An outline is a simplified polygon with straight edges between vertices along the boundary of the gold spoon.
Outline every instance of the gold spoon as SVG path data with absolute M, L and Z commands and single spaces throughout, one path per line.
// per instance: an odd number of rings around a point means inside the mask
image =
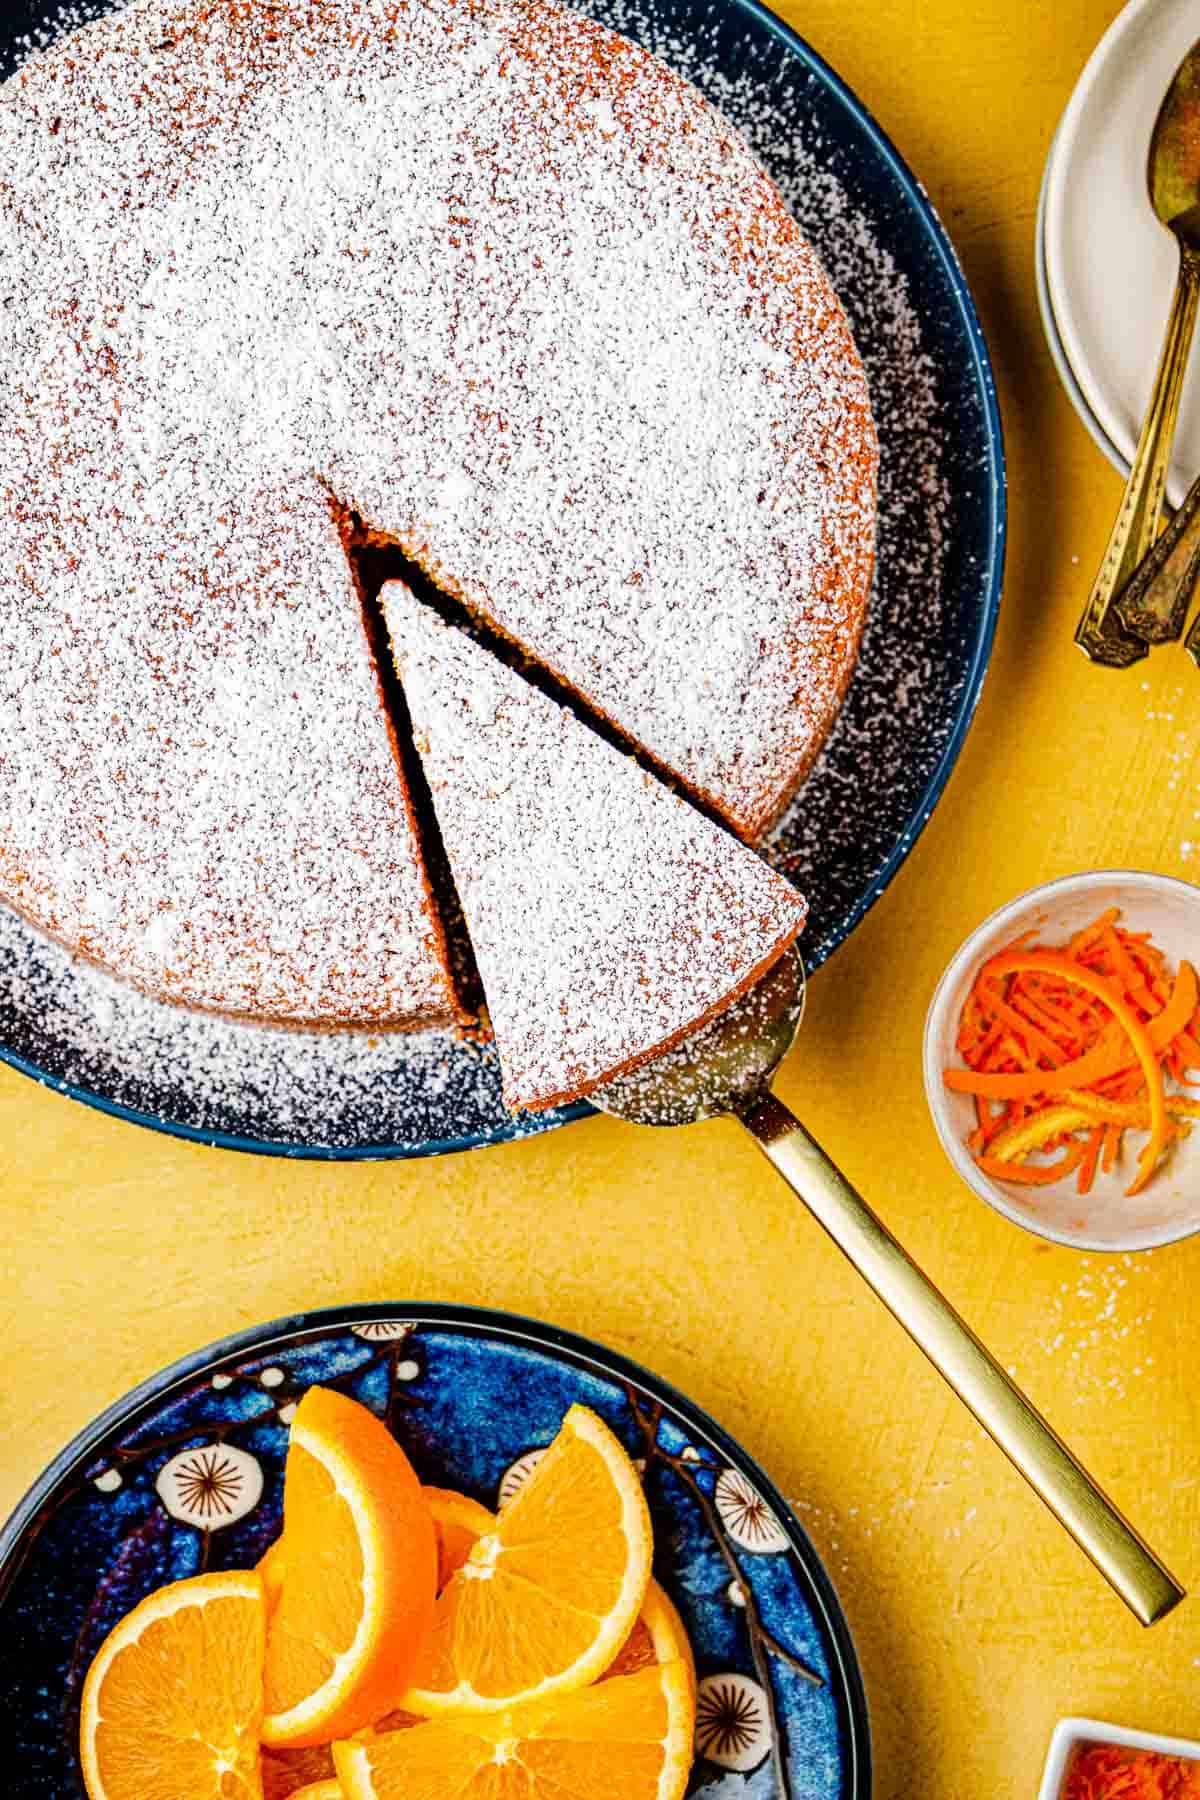
M 1196 479 L 1181 505 L 1115 601 L 1115 609 L 1123 624 L 1135 635 L 1149 638 L 1153 633 L 1162 633 L 1155 641 L 1175 640 L 1182 634 L 1192 602 L 1200 585 L 1200 478 Z M 1200 668 L 1200 614 L 1198 610 L 1184 646 Z
M 1200 573 L 1200 479 L 1196 480 L 1178 510 L 1118 596 L 1115 612 L 1129 631 L 1150 641 L 1174 640 L 1181 636 Z
M 1165 487 L 1200 294 L 1200 41 L 1183 60 L 1162 103 L 1152 134 L 1147 171 L 1149 197 L 1159 221 L 1175 235 L 1179 250 L 1179 273 L 1154 388 L 1116 522 L 1076 634 L 1076 641 L 1092 660 L 1110 667 L 1126 668 L 1148 654 L 1148 644 L 1178 636 L 1182 628 L 1167 603 L 1143 625 L 1144 611 L 1139 612 L 1139 635 L 1132 634 L 1123 623 L 1112 605 L 1157 538 L 1162 521 Z
M 724 1114 L 735 1117 L 922 1350 L 1143 1624 L 1153 1624 L 1183 1599 L 1185 1592 L 805 1129 L 769 1091 L 770 1080 L 796 1036 L 805 1006 L 805 974 L 799 953 L 793 948 L 733 1007 L 675 1050 L 590 1096 L 603 1111 L 642 1125 L 681 1125 Z

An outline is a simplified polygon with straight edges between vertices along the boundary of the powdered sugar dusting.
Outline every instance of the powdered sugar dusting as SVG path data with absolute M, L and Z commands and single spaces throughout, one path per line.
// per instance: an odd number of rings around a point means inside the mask
M 773 959 L 801 928 L 806 908 L 793 888 L 746 848 L 462 633 L 440 621 L 397 582 L 380 594 L 396 660 L 499 1044 L 506 1100 L 513 1107 L 543 1106 L 579 1096 L 680 1038 L 711 1015 Z
M 455 1011 L 354 586 L 324 487 L 268 432 L 273 482 L 237 456 L 245 424 L 216 393 L 221 347 L 208 344 L 212 431 L 204 434 L 160 355 L 153 322 L 170 306 L 171 273 L 192 254 L 176 201 L 203 155 L 208 90 L 234 105 L 236 84 L 206 84 L 203 70 L 167 54 L 177 26 L 166 7 L 140 6 L 71 38 L 0 89 L 0 632 L 5 650 L 0 678 L 0 892 L 43 929 L 148 989 L 198 1007 L 295 1022 L 446 1021 Z M 223 291 L 243 269 L 230 247 Z
M 537 0 L 395 7 L 389 0 L 235 1 L 210 9 L 138 0 L 33 61 L 0 92 L 3 329 L 0 333 L 0 627 L 12 641 L 4 699 L 11 726 L 0 763 L 0 889 L 44 929 L 143 985 L 191 1004 L 292 1021 L 420 1020 L 450 1011 L 433 928 L 327 494 L 446 578 L 749 832 L 771 819 L 821 742 L 854 658 L 873 540 L 874 442 L 863 377 L 826 278 L 750 154 L 699 97 L 635 47 Z
M 947 389 L 962 373 L 939 363 L 938 321 L 922 320 L 905 276 L 885 243 L 889 207 L 903 217 L 903 201 L 896 192 L 860 194 L 864 169 L 873 188 L 880 177 L 816 120 L 826 99 L 812 78 L 767 34 L 740 41 L 739 18 L 718 1 L 689 8 L 687 33 L 636 0 L 599 0 L 600 17 L 644 43 L 690 80 L 735 124 L 766 165 L 796 219 L 817 249 L 845 308 L 867 373 L 879 440 L 877 569 L 863 644 L 853 681 L 819 762 L 772 838 L 772 856 L 800 883 L 811 903 L 804 958 L 811 971 L 837 946 L 849 922 L 875 898 L 886 864 L 926 823 L 913 810 L 942 758 L 957 717 L 964 644 L 948 655 L 947 632 L 955 601 L 945 590 L 948 565 L 961 556 L 953 498 L 979 471 L 962 469 L 958 445 L 946 429 Z M 955 634 L 975 631 L 973 616 Z
M 825 954 L 856 907 L 872 895 L 876 873 L 905 831 L 953 724 L 963 660 L 951 644 L 974 627 L 977 588 L 957 574 L 958 589 L 943 588 L 956 525 L 947 495 L 962 491 L 961 416 L 952 435 L 943 429 L 942 396 L 957 375 L 935 318 L 925 327 L 885 244 L 901 245 L 903 208 L 854 184 L 865 151 L 840 123 L 838 108 L 765 31 L 734 9 L 697 0 L 664 0 L 672 25 L 653 14 L 598 10 L 607 22 L 629 30 L 701 86 L 754 143 L 834 277 L 867 367 L 881 442 L 879 563 L 870 624 L 854 682 L 830 744 L 781 835 L 797 859 L 813 908 L 804 948 L 810 967 Z M 513 1127 L 500 1102 L 497 1059 L 444 1036 L 282 1033 L 244 1027 L 157 1004 L 74 962 L 7 913 L 0 913 L 0 1013 L 4 1042 L 61 1079 L 204 1132 L 230 1132 L 307 1147 L 426 1146 L 443 1139 L 494 1137 L 555 1122 L 554 1113 Z M 69 26 L 89 15 L 71 7 L 54 16 Z M 731 82 L 730 61 L 745 71 Z M 927 292 L 921 306 L 941 304 Z

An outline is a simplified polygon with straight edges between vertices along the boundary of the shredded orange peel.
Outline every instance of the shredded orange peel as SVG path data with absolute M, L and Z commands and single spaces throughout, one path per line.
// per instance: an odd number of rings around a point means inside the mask
M 1027 936 L 990 958 L 981 969 L 961 1013 L 957 1047 L 967 1067 L 945 1070 L 946 1087 L 974 1097 L 977 1123 L 967 1142 L 982 1170 L 1001 1180 L 1045 1186 L 1076 1172 L 1079 1193 L 1089 1193 L 1099 1170 L 1112 1169 L 1126 1130 L 1149 1132 L 1128 1195 L 1137 1195 L 1148 1185 L 1174 1141 L 1190 1132 L 1190 1120 L 1200 1118 L 1200 1104 L 1167 1088 L 1168 1073 L 1180 1088 L 1189 1085 L 1189 1072 L 1200 1070 L 1200 985 L 1193 967 L 1184 961 L 1171 981 L 1164 956 L 1147 933 L 1135 934 L 1120 928 L 1120 912 L 1113 908 L 1059 949 L 1031 945 Z M 1062 1148 L 1063 1156 L 1051 1164 L 1030 1164 L 1029 1156 Z

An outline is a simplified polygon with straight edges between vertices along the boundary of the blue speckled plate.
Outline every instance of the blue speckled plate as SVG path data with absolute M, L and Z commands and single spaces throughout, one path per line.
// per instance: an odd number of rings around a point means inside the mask
M 755 0 L 583 0 L 583 9 L 645 44 L 699 86 L 747 135 L 825 261 L 849 315 L 869 375 L 881 442 L 879 559 L 871 615 L 858 672 L 825 754 L 780 829 L 775 855 L 810 898 L 805 960 L 814 970 L 856 926 L 899 869 L 942 792 L 973 715 L 990 652 L 1002 577 L 1006 493 L 1000 425 L 987 351 L 961 269 L 924 192 L 867 111 L 819 56 Z M 61 1091 L 133 1121 L 226 1147 L 308 1157 L 412 1156 L 461 1149 L 559 1125 L 588 1112 L 582 1104 L 514 1122 L 501 1104 L 495 1055 L 439 1038 L 369 1040 L 351 1033 L 298 1040 L 157 1007 L 80 968 L 0 908 L 0 1059 Z M 8 0 L 0 18 L 0 77 L 16 65 L 42 20 L 62 20 L 61 0 Z M 104 10 L 105 0 L 74 0 L 80 12 Z
M 569 1405 L 581 1401 L 604 1416 L 635 1457 L 646 1458 L 646 1489 L 655 1526 L 657 1575 L 680 1609 L 694 1648 L 700 1681 L 697 1760 L 691 1793 L 715 1800 L 867 1800 L 872 1785 L 865 1700 L 849 1634 L 829 1580 L 785 1501 L 743 1451 L 695 1406 L 636 1366 L 568 1333 L 496 1313 L 439 1306 L 342 1308 L 289 1318 L 240 1334 L 180 1361 L 111 1407 L 56 1458 L 0 1534 L 0 1716 L 5 1720 L 7 1800 L 84 1800 L 75 1752 L 80 1687 L 89 1662 L 110 1627 L 153 1587 L 203 1570 L 252 1566 L 279 1532 L 288 1420 L 299 1396 L 313 1382 L 336 1386 L 384 1415 L 425 1481 L 463 1490 L 492 1507 L 527 1471 L 529 1454 L 551 1441 Z

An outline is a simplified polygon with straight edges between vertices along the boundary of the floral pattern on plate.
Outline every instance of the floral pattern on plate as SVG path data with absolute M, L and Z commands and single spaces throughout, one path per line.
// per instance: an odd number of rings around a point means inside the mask
M 154 1586 L 208 1569 L 252 1566 L 279 1532 L 288 1422 L 304 1389 L 318 1382 L 351 1394 L 386 1420 L 427 1482 L 460 1489 L 489 1505 L 512 1496 L 576 1400 L 600 1411 L 641 1466 L 656 1534 L 656 1573 L 678 1605 L 694 1648 L 700 1680 L 696 1765 L 690 1792 L 707 1800 L 864 1800 L 869 1791 L 869 1751 L 861 1686 L 845 1624 L 812 1548 L 761 1472 L 702 1414 L 631 1364 L 560 1332 L 496 1315 L 433 1306 L 412 1317 L 380 1308 L 315 1315 L 242 1335 L 165 1372 L 111 1411 L 62 1454 L 0 1535 L 0 1707 L 19 1726 L 11 1800 L 82 1800 L 74 1749 L 80 1686 L 90 1660 L 114 1622 Z

